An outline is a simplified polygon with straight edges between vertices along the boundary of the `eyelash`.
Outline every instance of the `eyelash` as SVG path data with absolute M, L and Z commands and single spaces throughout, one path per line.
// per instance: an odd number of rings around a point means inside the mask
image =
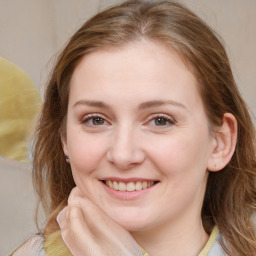
M 147 124 L 161 128 L 165 128 L 175 124 L 175 120 L 166 115 L 162 114 L 155 114 L 148 117 L 146 122 L 144 123 Z M 106 122 L 106 118 L 100 114 L 94 113 L 96 114 L 89 114 L 83 117 L 81 121 L 81 123 L 90 127 L 95 127 L 100 126 L 97 128 L 99 128 L 107 123 L 108 125 L 110 124 L 107 120 Z M 104 123 L 97 124 L 89 123 L 95 121 L 93 120 L 98 118 L 99 119 Z M 162 119 L 163 122 L 164 120 L 164 124 L 162 125 L 157 125 L 156 122 L 158 119 Z M 154 124 L 151 124 L 149 123 L 154 122 Z

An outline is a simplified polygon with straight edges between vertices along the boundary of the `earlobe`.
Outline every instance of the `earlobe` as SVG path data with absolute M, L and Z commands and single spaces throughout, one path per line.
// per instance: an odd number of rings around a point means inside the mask
M 209 171 L 219 171 L 221 170 L 228 164 L 232 157 L 236 147 L 237 137 L 237 121 L 235 117 L 230 113 L 225 113 L 223 116 L 223 121 L 221 126 L 217 128 L 215 132 L 214 133 L 215 135 L 213 149 L 210 157 L 208 161 L 208 166 L 207 166 Z

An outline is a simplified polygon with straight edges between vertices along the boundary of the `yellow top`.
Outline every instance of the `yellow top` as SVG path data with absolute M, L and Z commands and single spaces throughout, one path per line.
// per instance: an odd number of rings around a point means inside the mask
M 206 244 L 201 252 L 200 252 L 198 256 L 204 256 L 208 255 L 208 254 L 216 239 L 218 232 L 218 228 L 219 227 L 215 226 L 212 231 L 210 236 Z
M 52 256 L 72 256 L 72 255 L 68 248 L 62 239 L 60 230 L 56 232 L 51 234 L 44 240 L 44 238 L 40 235 L 36 235 L 22 244 L 22 245 L 9 254 L 9 256 L 29 255 Z M 218 233 L 218 229 L 216 225 L 212 231 L 208 241 L 203 249 L 199 254 L 198 256 L 207 256 L 210 251 L 216 239 Z M 143 256 L 149 256 L 149 255 L 146 251 L 141 248 L 141 253 L 142 251 Z
M 44 244 L 44 249 L 46 253 L 47 256 L 64 256 L 62 255 L 68 256 L 72 256 L 71 252 L 69 251 L 61 237 L 60 231 L 58 231 L 48 236 Z M 208 241 L 203 249 L 199 254 L 198 256 L 206 256 L 209 252 L 213 244 L 216 239 L 218 233 L 218 229 L 216 225 L 212 231 Z M 150 256 L 145 250 L 141 248 L 141 253 L 142 251 L 143 256 Z
M 41 104 L 41 99 L 32 81 L 24 71 L 12 63 L 0 57 L 0 155 L 10 159 L 21 161 L 28 161 L 27 144 L 28 139 L 33 126 L 34 119 L 40 108 Z
M 44 245 L 44 249 L 46 253 L 47 256 L 73 256 L 68 248 L 62 239 L 61 235 L 60 230 L 58 231 L 53 233 L 48 236 L 45 241 Z

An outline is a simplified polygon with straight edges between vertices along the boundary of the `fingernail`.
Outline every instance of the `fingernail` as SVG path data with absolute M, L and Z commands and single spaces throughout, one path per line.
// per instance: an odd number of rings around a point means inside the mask
M 57 216 L 56 220 L 59 225 L 60 225 L 60 219 L 64 209 L 62 209 Z

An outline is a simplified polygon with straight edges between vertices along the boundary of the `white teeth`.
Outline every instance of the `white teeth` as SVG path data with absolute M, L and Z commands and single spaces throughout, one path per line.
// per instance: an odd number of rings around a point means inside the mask
M 119 182 L 118 189 L 119 187 L 119 191 L 126 191 L 126 184 L 122 182 Z
M 111 180 L 108 181 L 108 186 L 111 188 L 113 188 L 113 184 Z
M 142 182 L 136 182 L 136 188 L 137 192 L 138 190 L 142 190 L 143 187 Z
M 147 181 L 143 181 L 142 186 L 143 189 L 147 188 Z
M 113 187 L 115 190 L 119 190 L 119 185 L 115 180 L 113 183 Z
M 155 183 L 152 181 L 145 181 L 129 182 L 127 183 L 114 181 L 108 180 L 106 180 L 105 184 L 109 187 L 115 190 L 120 191 L 128 191 L 130 192 L 135 191 L 139 191 L 147 188 L 152 186 Z
M 129 182 L 128 184 L 127 182 L 126 189 L 128 191 L 135 191 L 136 189 L 134 182 Z

